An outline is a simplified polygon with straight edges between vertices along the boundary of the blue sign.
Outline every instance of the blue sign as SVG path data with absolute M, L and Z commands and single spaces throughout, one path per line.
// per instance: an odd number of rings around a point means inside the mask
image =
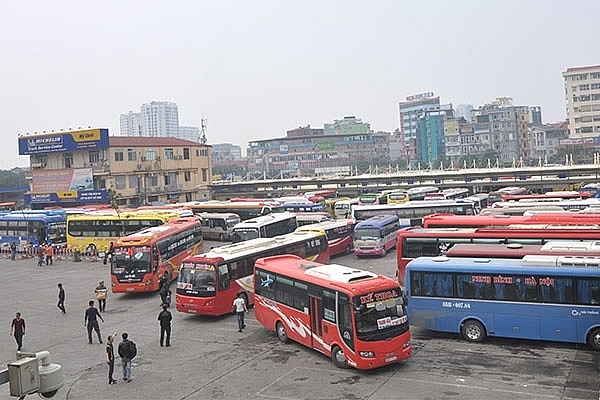
M 87 130 L 37 135 L 28 135 L 19 137 L 19 155 L 27 155 L 82 150 L 89 150 L 107 148 L 109 147 L 109 140 L 108 129 L 91 129 Z

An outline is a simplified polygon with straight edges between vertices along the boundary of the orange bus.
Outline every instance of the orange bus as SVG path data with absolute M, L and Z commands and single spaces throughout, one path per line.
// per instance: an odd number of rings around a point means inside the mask
M 238 293 L 242 292 L 247 305 L 253 304 L 254 300 L 252 279 L 254 264 L 258 258 L 281 254 L 293 254 L 306 260 L 324 262 L 330 262 L 326 235 L 319 232 L 295 232 L 273 238 L 257 238 L 233 244 L 211 249 L 208 253 L 188 257 L 182 262 L 176 290 L 176 309 L 180 312 L 203 315 L 223 315 L 231 312 L 231 306 Z
M 258 322 L 268 329 L 275 331 L 280 341 L 285 343 L 290 339 L 318 351 L 331 358 L 334 364 L 340 368 L 351 367 L 359 369 L 372 369 L 396 363 L 411 357 L 412 352 L 405 294 L 396 281 L 388 277 L 336 264 L 328 265 L 307 261 L 296 256 L 286 254 L 257 260 L 254 273 L 255 307 L 255 316 Z
M 159 290 L 159 279 L 165 272 L 169 274 L 171 280 L 177 278 L 181 261 L 188 256 L 201 252 L 203 247 L 203 240 L 200 222 L 196 216 L 173 219 L 163 225 L 152 227 L 120 238 L 114 242 L 113 253 L 111 259 L 111 282 L 112 292 L 117 293 L 142 292 L 153 292 Z

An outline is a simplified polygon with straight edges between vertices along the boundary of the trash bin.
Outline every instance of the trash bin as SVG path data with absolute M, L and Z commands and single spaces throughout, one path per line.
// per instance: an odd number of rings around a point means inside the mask
M 73 254 L 74 256 L 73 262 L 81 262 L 81 251 L 79 250 L 75 250 Z

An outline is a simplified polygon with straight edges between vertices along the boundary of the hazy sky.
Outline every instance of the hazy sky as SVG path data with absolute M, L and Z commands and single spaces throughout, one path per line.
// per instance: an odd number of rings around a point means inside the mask
M 140 104 L 152 101 L 172 101 L 179 105 L 180 125 L 200 126 L 202 116 L 208 119 L 207 136 L 209 144 L 228 142 L 240 145 L 245 151 L 248 141 L 285 136 L 285 131 L 301 126 L 323 127 L 325 123 L 351 115 L 370 123 L 373 130 L 392 131 L 399 127 L 397 104 L 411 94 L 432 91 L 445 103 L 482 105 L 502 96 L 512 97 L 515 105 L 541 105 L 544 123 L 566 119 L 562 72 L 568 67 L 600 64 L 600 37 L 598 30 L 600 0 L 492 1 L 336 1 L 324 0 L 284 1 L 155 1 L 151 0 L 87 1 L 20 1 L 0 0 L 0 68 L 2 124 L 0 138 L 6 149 L 0 160 L 0 169 L 28 165 L 28 157 L 18 157 L 17 134 L 93 126 L 109 128 L 110 135 L 119 135 L 119 114 L 139 110 Z

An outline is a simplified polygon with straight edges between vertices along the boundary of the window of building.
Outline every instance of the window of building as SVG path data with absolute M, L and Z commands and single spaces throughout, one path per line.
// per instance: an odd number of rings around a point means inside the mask
M 174 172 L 170 172 L 164 175 L 165 186 L 169 186 L 174 187 L 178 185 L 178 173 Z
M 126 176 L 122 175 L 117 175 L 119 176 L 115 176 L 115 189 L 120 190 L 125 189 L 126 187 Z
M 183 159 L 189 160 L 190 158 L 190 149 L 188 148 L 183 148 Z
M 139 177 L 136 175 L 129 175 L 129 188 L 132 189 L 137 189 L 139 185 Z
M 600 83 L 593 83 L 590 85 L 591 89 L 592 90 L 596 90 L 600 89 Z
M 127 149 L 128 159 L 128 161 L 136 161 L 137 159 L 137 154 L 135 149 Z
M 124 154 L 123 149 L 115 149 L 114 156 L 114 161 L 117 162 L 124 161 Z
M 575 85 L 576 86 L 571 86 L 571 91 L 575 92 L 576 90 L 577 92 L 577 86 Z
M 89 151 L 89 163 L 92 164 L 99 163 L 100 161 L 100 151 L 96 150 L 91 150 L 93 151 Z
M 146 176 L 146 180 L 145 180 L 147 188 L 148 187 L 154 187 L 158 186 L 158 175 L 154 174 Z
M 201 169 L 202 177 L 202 181 L 207 181 L 208 179 L 208 170 L 207 168 L 203 168 Z
M 206 149 L 196 149 L 196 156 L 199 157 L 207 157 L 208 155 L 208 150 Z M 294 151 L 296 151 L 295 149 Z
M 73 167 L 73 153 L 67 152 L 68 153 L 63 153 L 62 164 L 63 168 L 68 169 Z
M 156 160 L 156 152 L 154 148 L 147 148 L 145 152 L 145 161 L 152 161 Z
M 591 73 L 590 75 L 591 79 L 600 79 L 600 73 Z
M 582 84 L 580 85 L 579 86 L 579 90 L 590 90 L 590 84 Z
M 191 181 L 191 172 L 189 171 L 184 171 L 184 181 L 188 182 Z
M 170 160 L 174 159 L 174 149 L 172 148 L 165 148 L 165 159 Z
M 596 101 L 600 100 L 600 94 L 592 94 L 591 97 L 592 100 Z M 589 99 L 590 95 L 589 97 L 588 95 L 588 101 Z

